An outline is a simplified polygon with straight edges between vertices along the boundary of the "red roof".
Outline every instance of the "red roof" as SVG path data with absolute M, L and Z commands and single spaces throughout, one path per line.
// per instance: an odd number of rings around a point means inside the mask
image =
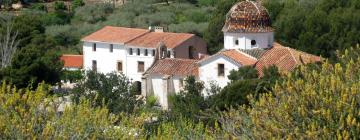
M 244 65 L 254 65 L 257 61 L 257 59 L 249 55 L 234 49 L 228 49 L 230 50 L 225 50 L 221 51 L 214 55 L 206 58 L 201 61 L 205 61 L 214 57 L 221 55 L 226 57 L 230 59 L 239 64 Z
M 176 47 L 187 40 L 195 36 L 194 34 L 182 33 L 157 32 L 150 32 L 150 30 L 142 29 L 131 28 L 117 27 L 107 26 L 83 38 L 82 41 L 87 41 L 92 42 L 90 41 L 104 42 L 124 44 L 140 47 L 152 48 L 156 48 L 160 42 L 162 42 L 169 48 L 174 48 Z
M 151 48 L 156 48 L 160 42 L 163 42 L 167 48 L 174 48 L 176 47 L 187 40 L 195 36 L 194 34 L 182 33 L 177 33 L 159 32 L 150 32 L 131 41 L 127 43 L 128 45 L 144 47 Z
M 188 76 L 192 75 L 194 76 L 198 76 L 198 69 L 197 62 L 199 61 L 192 59 L 183 59 L 171 58 L 167 58 L 165 59 L 161 59 L 156 61 L 145 73 L 146 74 L 150 74 L 169 75 L 184 76 Z
M 83 66 L 83 55 L 62 55 L 60 59 L 60 60 L 64 61 L 64 67 L 67 68 L 82 68 Z
M 259 72 L 261 78 L 263 69 L 269 67 L 273 65 L 277 66 L 280 72 L 284 72 L 293 70 L 295 68 L 300 65 L 305 64 L 317 62 L 321 61 L 321 58 L 317 56 L 313 55 L 300 51 L 287 47 L 285 47 L 277 43 L 274 43 L 273 48 L 270 49 L 263 54 L 263 55 L 256 64 L 255 67 Z
M 141 29 L 129 28 L 121 27 L 117 27 L 107 26 L 83 38 L 82 41 L 94 41 L 103 42 L 116 43 L 123 44 L 132 40 L 136 38 L 149 32 L 149 30 Z

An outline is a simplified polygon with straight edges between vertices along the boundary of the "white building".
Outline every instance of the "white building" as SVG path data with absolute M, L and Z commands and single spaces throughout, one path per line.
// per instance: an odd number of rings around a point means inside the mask
M 251 1 L 242 1 L 234 5 L 227 14 L 225 24 L 222 30 L 224 33 L 224 49 L 214 55 L 210 56 L 198 61 L 171 59 L 162 59 L 156 60 L 154 66 L 149 68 L 143 78 L 145 84 L 142 88 L 142 92 L 144 96 L 154 95 L 158 97 L 160 103 L 164 109 L 168 109 L 168 96 L 179 92 L 184 84 L 183 79 L 190 75 L 195 76 L 197 80 L 202 81 L 206 88 L 210 88 L 210 83 L 214 83 L 223 88 L 230 82 L 228 76 L 232 70 L 237 70 L 244 66 L 252 66 L 257 69 L 259 73 L 260 78 L 263 74 L 263 70 L 268 67 L 273 65 L 277 66 L 281 73 L 289 71 L 300 65 L 320 61 L 320 57 L 312 55 L 286 47 L 282 46 L 274 41 L 274 31 L 271 26 L 269 14 L 266 9 L 259 3 Z
M 89 70 L 95 70 L 102 73 L 118 72 L 122 73 L 134 82 L 141 83 L 141 78 L 143 74 L 153 63 L 156 58 L 189 58 L 196 59 L 202 54 L 207 54 L 206 42 L 193 34 L 183 33 L 172 33 L 164 32 L 163 29 L 158 27 L 152 30 L 107 26 L 87 36 L 82 39 L 83 43 L 84 69 Z
M 152 95 L 158 97 L 158 103 L 165 109 L 169 108 L 168 100 L 168 96 L 173 94 L 178 93 L 183 89 L 184 85 L 184 81 L 187 77 L 192 75 L 197 77 L 198 71 L 197 64 L 198 60 L 190 59 L 166 58 L 164 59 L 160 59 L 155 62 L 145 73 L 143 78 L 142 93 L 143 96 L 150 96 Z

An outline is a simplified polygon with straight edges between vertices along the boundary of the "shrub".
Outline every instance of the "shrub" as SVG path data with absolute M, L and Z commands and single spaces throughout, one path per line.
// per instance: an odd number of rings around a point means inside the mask
M 197 118 L 200 112 L 200 110 L 207 108 L 207 106 L 205 102 L 205 99 L 202 94 L 203 87 L 204 89 L 203 83 L 199 82 L 197 82 L 193 76 L 191 76 L 187 78 L 186 77 L 184 90 L 177 94 L 169 97 L 170 98 L 171 110 L 174 116 L 174 117 L 183 116 L 192 119 L 197 120 L 200 118 Z
M 311 67 L 301 67 L 274 87 L 273 91 L 262 96 L 257 100 L 253 98 L 250 99 L 250 108 L 243 107 L 238 110 L 233 110 L 224 114 L 221 119 L 225 130 L 237 137 L 242 138 L 246 137 L 252 139 L 359 139 L 360 127 L 359 116 L 360 112 L 359 108 L 360 100 L 359 88 L 360 72 L 360 58 L 357 56 L 351 56 L 352 53 L 345 53 L 341 59 L 345 60 L 349 60 L 344 66 L 340 63 L 332 64 L 328 62 L 323 63 L 320 70 L 314 69 Z M 350 50 L 358 52 L 360 48 Z
M 113 7 L 109 4 L 93 4 L 89 5 L 86 5 L 82 7 L 77 8 L 74 15 L 72 22 L 76 24 L 88 23 L 93 24 L 101 21 L 105 21 L 107 16 L 111 13 L 113 12 Z
M 131 85 L 129 81 L 124 75 L 115 73 L 103 74 L 98 73 L 91 71 L 87 71 L 85 76 L 76 86 L 71 92 L 74 94 L 74 101 L 79 102 L 81 98 L 85 98 L 93 101 L 92 105 L 95 107 L 106 105 L 111 112 L 115 113 L 124 112 L 129 113 L 133 112 L 135 108 L 142 104 L 142 102 L 136 98 L 136 93 Z

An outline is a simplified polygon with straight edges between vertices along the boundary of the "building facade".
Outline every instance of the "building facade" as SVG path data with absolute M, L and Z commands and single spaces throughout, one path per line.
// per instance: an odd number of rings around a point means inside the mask
M 196 62 L 188 63 L 184 60 L 169 59 L 163 60 L 160 59 L 155 61 L 155 65 L 160 67 L 150 67 L 143 78 L 145 85 L 142 92 L 144 96 L 155 95 L 158 99 L 161 106 L 166 110 L 169 106 L 168 96 L 179 92 L 185 83 L 181 82 L 189 75 L 195 76 L 197 80 L 203 82 L 205 87 L 203 93 L 206 97 L 208 94 L 206 89 L 210 89 L 213 84 L 223 88 L 228 85 L 230 81 L 228 77 L 233 70 L 237 70 L 242 67 L 247 66 L 254 67 L 258 72 L 260 78 L 263 74 L 262 71 L 266 68 L 275 65 L 282 72 L 287 72 L 292 70 L 299 65 L 321 61 L 320 57 L 309 54 L 286 47 L 274 42 L 274 30 L 271 26 L 270 17 L 266 8 L 257 2 L 247 0 L 236 3 L 230 10 L 226 16 L 225 24 L 222 30 L 224 34 L 224 49 L 213 55 L 206 57 Z M 191 66 L 192 68 L 183 69 L 186 66 Z M 175 74 L 180 72 L 183 74 Z
M 152 30 L 107 26 L 83 38 L 84 69 L 89 70 L 95 70 L 101 73 L 117 72 L 122 73 L 134 82 L 141 82 L 141 78 L 143 74 L 154 62 L 157 57 L 166 58 L 178 58 L 197 59 L 202 54 L 207 54 L 206 42 L 193 34 L 181 33 L 171 33 L 165 32 L 159 27 L 153 30 Z

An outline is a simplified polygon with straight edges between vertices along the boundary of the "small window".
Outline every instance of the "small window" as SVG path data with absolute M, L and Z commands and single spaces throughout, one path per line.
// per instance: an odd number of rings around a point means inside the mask
M 93 46 L 93 51 L 96 52 L 96 43 L 94 43 Z
M 224 64 L 218 64 L 218 76 L 222 76 L 221 77 L 225 76 L 225 69 Z
M 94 60 L 92 62 L 92 69 L 93 71 L 97 71 L 97 62 L 98 61 Z
M 251 45 L 254 46 L 256 45 L 256 41 L 255 40 L 251 40 Z
M 122 72 L 123 71 L 123 67 L 122 62 L 118 61 L 120 62 L 117 62 L 117 70 L 118 72 Z
M 152 50 L 152 56 L 155 56 L 155 50 Z
M 235 40 L 235 45 L 239 45 L 239 40 Z
M 113 52 L 113 44 L 110 44 L 109 50 L 111 51 L 109 52 Z
M 148 50 L 147 49 L 143 50 L 145 51 L 144 54 L 146 56 L 148 56 Z
M 140 49 L 137 49 L 137 54 L 139 57 L 140 53 Z
M 194 59 L 194 57 L 195 59 L 194 54 L 196 50 L 193 46 L 189 46 L 188 55 L 189 55 L 189 59 Z
M 131 47 L 129 50 L 129 54 L 132 55 L 133 55 L 133 49 Z
M 144 62 L 142 61 L 138 61 L 138 72 L 144 72 Z

